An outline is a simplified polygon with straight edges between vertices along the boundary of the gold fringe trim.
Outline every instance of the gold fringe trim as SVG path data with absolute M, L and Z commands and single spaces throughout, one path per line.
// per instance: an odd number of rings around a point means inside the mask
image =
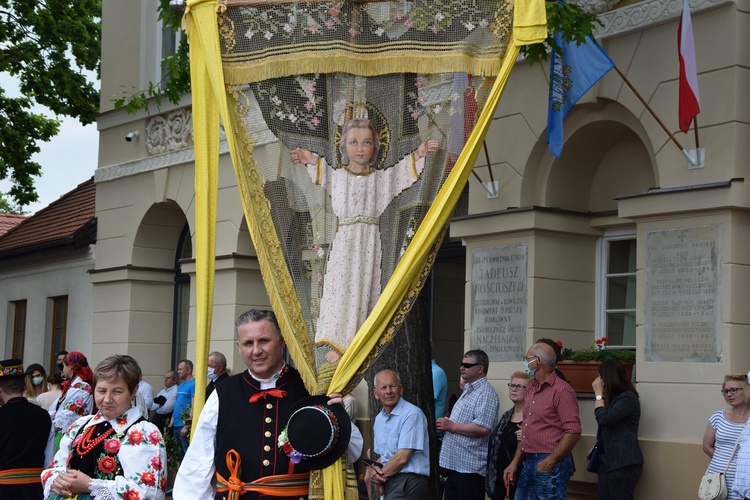
M 240 134 L 239 139 L 228 142 L 235 145 L 232 156 L 243 208 L 249 232 L 256 249 L 261 271 L 261 275 L 288 349 L 308 391 L 312 392 L 317 385 L 315 361 L 312 341 L 309 336 L 299 300 L 271 217 L 269 205 L 263 190 L 265 180 L 257 170 L 253 152 L 254 142 L 244 134 Z M 237 106 L 241 106 L 241 94 L 230 90 L 226 99 Z M 228 106 L 232 125 L 242 123 L 233 106 Z M 226 128 L 228 136 L 236 137 L 234 125 Z
M 234 85 L 252 83 L 268 79 L 310 73 L 345 73 L 363 76 L 373 76 L 403 72 L 406 64 L 410 72 L 428 74 L 459 72 L 482 76 L 495 76 L 500 69 L 505 51 L 504 49 L 487 56 L 479 57 L 467 54 L 437 52 L 432 55 L 413 50 L 371 55 L 366 57 L 343 50 L 336 50 L 280 55 L 272 59 L 266 58 L 253 61 L 233 61 L 225 56 L 224 61 L 224 77 L 227 84 Z

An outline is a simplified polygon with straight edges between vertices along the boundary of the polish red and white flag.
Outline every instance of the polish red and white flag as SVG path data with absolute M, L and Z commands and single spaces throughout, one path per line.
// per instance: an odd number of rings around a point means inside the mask
M 683 9 L 678 31 L 678 39 L 680 70 L 679 79 L 679 126 L 683 133 L 687 133 L 694 118 L 700 111 L 696 61 L 692 24 L 688 0 L 683 0 Z

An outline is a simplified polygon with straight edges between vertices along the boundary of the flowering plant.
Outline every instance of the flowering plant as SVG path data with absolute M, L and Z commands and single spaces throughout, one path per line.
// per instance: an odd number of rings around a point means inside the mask
M 192 417 L 192 409 L 189 404 L 184 410 L 180 412 L 179 417 L 184 424 L 184 428 L 187 430 L 186 439 L 190 440 L 191 427 Z
M 569 348 L 564 348 L 561 340 L 556 341 L 560 347 L 563 360 L 569 360 L 579 362 L 613 360 L 617 360 L 625 362 L 635 362 L 635 352 L 630 350 L 618 349 L 608 349 L 609 340 L 606 336 L 595 340 L 594 346 L 590 348 L 575 351 Z
M 166 450 L 167 460 L 167 469 L 170 471 L 177 471 L 180 465 L 179 458 L 179 448 L 181 445 L 173 435 L 169 434 L 164 434 L 164 442 Z M 152 465 L 155 469 L 157 467 L 153 464 Z M 159 462 L 159 467 L 162 467 Z

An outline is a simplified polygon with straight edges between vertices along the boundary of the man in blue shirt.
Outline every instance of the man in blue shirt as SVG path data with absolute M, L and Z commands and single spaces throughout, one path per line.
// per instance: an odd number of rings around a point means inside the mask
M 445 416 L 445 407 L 447 392 L 447 377 L 445 372 L 436 362 L 434 358 L 434 347 L 431 339 L 430 346 L 433 358 L 431 361 L 432 376 L 435 405 L 435 419 Z
M 383 409 L 376 415 L 374 427 L 374 452 L 379 454 L 382 464 L 374 463 L 368 466 L 366 474 L 368 481 L 374 484 L 380 495 L 384 494 L 386 500 L 410 499 L 414 500 L 427 499 L 430 469 L 429 464 L 429 441 L 426 418 L 422 410 L 402 398 L 403 388 L 398 374 L 392 370 L 383 370 L 376 374 L 374 381 L 375 386 L 374 391 L 375 398 L 383 404 Z
M 189 444 L 187 435 L 188 431 L 188 427 L 191 423 L 189 420 L 183 421 L 182 416 L 186 411 L 192 416 L 192 411 L 195 393 L 195 380 L 193 376 L 193 365 L 192 361 L 185 359 L 178 363 L 177 374 L 181 381 L 177 389 L 176 399 L 173 411 L 173 436 L 181 443 L 180 456 L 180 462 L 188 448 Z

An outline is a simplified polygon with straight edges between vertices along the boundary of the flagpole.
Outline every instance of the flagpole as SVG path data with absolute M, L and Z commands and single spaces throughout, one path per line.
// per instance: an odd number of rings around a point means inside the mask
M 697 119 L 697 114 L 693 119 L 694 126 L 694 130 L 695 142 L 696 150 L 700 148 L 699 141 L 699 137 Z
M 667 134 L 674 143 L 688 160 L 692 166 L 696 166 L 696 162 L 670 131 L 645 100 L 635 88 L 623 72 L 615 65 L 614 68 L 631 90 L 657 122 Z M 697 125 L 696 127 L 696 135 L 697 133 Z M 697 134 L 696 136 L 696 142 L 697 140 Z

